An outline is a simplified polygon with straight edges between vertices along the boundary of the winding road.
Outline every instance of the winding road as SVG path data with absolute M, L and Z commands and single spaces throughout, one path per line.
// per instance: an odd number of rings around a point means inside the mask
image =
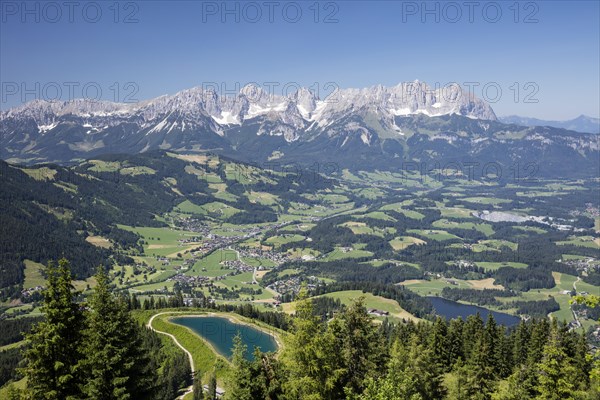
M 165 335 L 170 337 L 174 341 L 176 345 L 180 348 L 187 354 L 190 364 L 192 375 L 193 376 L 195 372 L 193 357 L 191 353 L 184 347 L 179 343 L 175 336 L 169 333 L 157 330 L 158 329 L 153 328 L 152 323 L 154 319 L 158 316 L 166 314 L 172 314 L 176 312 L 161 312 L 163 313 L 158 313 L 152 316 L 148 322 L 147 327 L 157 333 Z M 182 399 L 188 394 L 193 392 L 193 385 L 185 389 L 185 392 L 178 397 L 177 396 L 177 400 Z

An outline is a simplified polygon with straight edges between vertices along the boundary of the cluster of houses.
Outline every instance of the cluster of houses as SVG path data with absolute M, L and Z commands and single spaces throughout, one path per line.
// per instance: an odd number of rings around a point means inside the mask
M 309 291 L 314 290 L 321 281 L 315 276 L 310 276 L 306 278 L 303 278 L 299 276 L 295 276 L 284 279 L 278 280 L 267 286 L 267 288 L 272 290 L 280 294 L 286 294 L 291 293 L 295 294 L 298 293 L 303 283 L 306 283 L 306 287 Z
M 169 258 L 165 257 L 158 257 L 155 259 L 160 262 L 162 266 L 170 266 L 171 260 Z
M 186 275 L 179 273 L 166 280 L 173 281 L 188 285 L 193 287 L 200 286 L 206 284 L 210 282 L 210 278 L 205 276 L 196 276 Z
M 476 266 L 474 262 L 466 260 L 457 260 L 459 261 L 455 261 L 454 263 L 458 268 L 463 269 L 469 270 L 475 267 Z
M 44 289 L 44 286 L 39 285 L 32 288 L 27 288 L 22 290 L 21 293 L 21 299 L 25 300 L 28 298 L 33 296 L 34 294 L 39 293 Z
M 237 246 L 233 248 L 238 251 L 241 257 L 256 258 L 260 258 L 267 259 L 278 265 L 291 260 L 292 258 L 288 254 L 274 251 L 272 250 L 264 250 L 260 248 L 245 248 Z
M 585 211 L 576 210 L 572 210 L 569 214 L 573 216 L 577 216 L 581 215 L 588 214 L 593 218 L 599 217 L 600 215 L 600 208 L 592 203 L 586 203 L 585 206 L 586 207 Z
M 563 263 L 571 266 L 577 269 L 578 271 L 587 273 L 591 272 L 595 270 L 600 270 L 600 263 L 597 258 L 590 257 L 585 258 L 570 260 L 558 260 Z
M 221 264 L 229 269 L 233 269 L 239 272 L 252 272 L 255 268 L 247 264 L 240 260 L 232 260 L 230 261 L 223 261 Z

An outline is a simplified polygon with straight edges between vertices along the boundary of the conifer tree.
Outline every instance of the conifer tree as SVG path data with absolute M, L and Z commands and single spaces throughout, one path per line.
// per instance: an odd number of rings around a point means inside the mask
M 341 357 L 346 368 L 346 374 L 345 385 L 347 389 L 357 393 L 362 392 L 364 379 L 370 376 L 376 376 L 383 366 L 385 361 L 383 347 L 383 340 L 373 322 L 372 317 L 368 314 L 364 304 L 364 297 L 360 296 L 352 304 L 340 317 L 342 329 Z
M 492 395 L 492 400 L 527 400 L 531 399 L 532 392 L 534 392 L 533 388 L 527 386 L 523 384 L 529 380 L 524 375 L 530 372 L 524 367 L 520 367 L 504 381 L 499 385 L 497 392 Z
M 537 370 L 539 374 L 537 389 L 539 393 L 537 399 L 544 400 L 568 400 L 575 399 L 574 395 L 575 383 L 573 378 L 576 374 L 576 370 L 572 364 L 572 360 L 569 359 L 561 345 L 560 337 L 556 326 L 553 326 L 548 343 L 544 346 L 542 359 L 537 366 Z
M 201 374 L 198 370 L 194 375 L 193 386 L 193 400 L 204 400 L 204 391 L 203 386 L 201 380 Z
M 463 346 L 463 332 L 464 322 L 461 318 L 450 320 L 447 332 L 447 342 L 448 350 L 449 369 L 453 368 L 453 365 L 459 358 L 464 359 Z
M 526 323 L 525 321 L 521 321 L 517 327 L 514 335 L 513 350 L 512 355 L 514 362 L 518 365 L 526 364 L 525 363 L 527 360 L 529 351 L 528 348 L 529 340 L 531 332 L 530 331 L 531 323 Z
M 447 322 L 440 317 L 438 317 L 433 325 L 429 339 L 428 347 L 432 352 L 434 361 L 438 368 L 445 372 L 449 370 L 449 344 L 447 336 Z
M 204 397 L 208 400 L 216 400 L 217 382 L 216 375 L 212 372 L 209 379 L 207 395 Z
M 232 358 L 232 368 L 225 397 L 228 400 L 252 400 L 251 388 L 252 384 L 252 377 L 250 369 L 250 364 L 246 359 L 247 347 L 243 342 L 239 331 L 233 339 Z
M 26 337 L 29 346 L 24 355 L 26 365 L 22 371 L 27 379 L 29 392 L 34 399 L 52 400 L 79 399 L 81 394 L 79 388 L 81 377 L 78 367 L 81 358 L 80 347 L 82 337 L 83 317 L 80 307 L 74 300 L 76 294 L 72 285 L 72 278 L 68 261 L 64 258 L 59 261 L 58 266 L 50 262 L 45 270 L 47 278 L 47 287 L 44 291 L 44 302 L 41 310 L 45 315 L 45 320 L 38 323 Z
M 324 390 L 322 382 L 319 378 L 323 376 L 322 370 L 324 366 L 320 359 L 319 347 L 315 344 L 323 332 L 318 319 L 313 314 L 313 302 L 308 298 L 306 289 L 302 288 L 298 295 L 299 299 L 296 305 L 296 313 L 293 323 L 293 335 L 290 335 L 286 344 L 284 353 L 282 357 L 285 361 L 288 378 L 284 384 L 284 389 L 289 399 L 322 399 L 320 393 Z
M 152 372 L 146 369 L 149 364 L 148 355 L 143 352 L 139 328 L 129 314 L 125 301 L 117 300 L 109 289 L 108 275 L 100 267 L 96 276 L 97 284 L 89 302 L 90 309 L 84 334 L 83 352 L 85 356 L 81 363 L 82 369 L 86 376 L 82 391 L 88 398 L 98 400 L 124 400 L 141 398 L 147 394 L 153 381 Z

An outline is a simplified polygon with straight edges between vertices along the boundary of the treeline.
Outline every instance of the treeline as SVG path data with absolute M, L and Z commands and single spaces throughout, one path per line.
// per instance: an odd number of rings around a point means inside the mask
M 502 302 L 496 299 L 498 297 L 512 297 L 518 294 L 514 291 L 503 289 L 485 289 L 481 290 L 466 288 L 458 288 L 444 287 L 440 296 L 450 300 L 457 301 L 462 300 L 482 306 L 494 306 L 506 309 L 516 308 L 517 314 L 543 318 L 552 312 L 558 311 L 561 307 L 553 296 L 545 300 L 523 301 Z
M 595 271 L 591 271 L 589 272 L 588 272 L 587 276 L 583 276 L 582 279 L 585 282 L 591 284 L 595 286 L 600 286 L 600 272 Z
M 393 263 L 389 262 L 375 268 L 370 264 L 362 261 L 367 261 L 356 258 L 354 259 L 343 259 L 325 262 L 306 262 L 302 263 L 294 262 L 289 262 L 282 265 L 277 270 L 289 268 L 297 268 L 303 270 L 303 275 L 308 276 L 312 275 L 328 277 L 340 281 L 368 281 L 389 284 L 393 284 L 410 279 L 419 279 L 423 278 L 423 272 L 412 266 Z M 267 285 L 271 283 L 277 276 L 276 271 L 271 271 L 263 276 L 263 281 Z
M 533 289 L 553 288 L 556 284 L 551 272 L 551 270 L 527 268 L 525 269 L 521 269 L 510 267 L 500 267 L 495 274 L 495 284 L 509 288 L 516 291 L 526 291 Z
M 289 321 L 285 313 L 273 311 L 263 311 L 251 304 L 243 304 L 239 305 L 231 304 L 217 304 L 205 296 L 201 293 L 197 293 L 197 297 L 193 298 L 189 306 L 193 308 L 198 308 L 223 312 L 230 312 L 260 321 L 277 328 L 284 330 L 288 330 L 289 326 Z M 156 296 L 151 295 L 142 302 L 139 301 L 138 297 L 134 294 L 124 297 L 123 300 L 129 310 L 148 310 L 172 308 L 180 308 L 188 306 L 185 302 L 181 290 L 176 290 L 174 295 L 167 298 L 163 296 Z
M 16 380 L 20 379 L 20 375 L 17 370 L 17 368 L 22 359 L 21 350 L 20 348 L 13 348 L 1 351 L 0 352 L 0 388 L 6 383 L 11 380 Z
M 325 285 L 317 286 L 313 292 L 314 295 L 320 295 L 334 292 L 352 290 L 361 290 L 365 293 L 370 293 L 376 296 L 379 296 L 396 301 L 404 310 L 418 317 L 424 317 L 432 313 L 433 307 L 430 301 L 426 298 L 422 297 L 411 291 L 401 286 L 376 282 L 367 282 L 352 281 L 350 282 L 337 282 Z
M 517 295 L 513 291 L 502 289 L 488 289 L 486 288 L 482 290 L 477 289 L 444 287 L 441 293 L 441 297 L 455 301 L 461 300 L 483 306 L 501 306 L 503 303 L 497 300 L 496 297 L 511 297 Z
M 478 314 L 465 320 L 459 319 L 448 322 L 438 317 L 433 323 L 374 324 L 365 307 L 362 299 L 336 313 L 330 320 L 324 321 L 314 314 L 315 302 L 301 293 L 291 331 L 281 355 L 277 358 L 267 354 L 255 354 L 254 361 L 247 361 L 244 356 L 247 351 L 239 339 L 234 343 L 233 370 L 227 381 L 226 400 L 291 399 L 403 400 L 408 399 L 434 400 L 442 399 L 463 400 L 596 399 L 600 392 L 600 365 L 591 359 L 584 336 L 568 330 L 566 326 L 545 319 L 523 322 L 510 332 L 495 322 L 491 314 L 485 323 Z
M 34 325 L 32 331 L 26 335 L 26 344 L 22 352 L 23 359 L 21 368 L 12 371 L 10 378 L 26 377 L 27 386 L 24 390 L 10 387 L 11 399 L 62 399 L 77 398 L 100 399 L 173 399 L 178 390 L 191 383 L 190 366 L 184 353 L 172 345 L 165 346 L 158 335 L 135 322 L 128 311 L 126 302 L 111 293 L 106 272 L 100 267 L 96 276 L 97 286 L 86 304 L 76 302 L 77 293 L 72 290 L 72 279 L 69 263 L 63 258 L 57 265 L 50 263 L 45 271 L 48 279 L 48 286 L 44 293 L 44 302 L 42 308 L 45 318 Z M 1 356 L 8 366 L 18 361 L 15 353 Z
M 313 315 L 318 316 L 324 320 L 328 320 L 334 316 L 336 312 L 341 311 L 345 306 L 339 298 L 335 298 L 324 296 L 319 297 L 315 297 L 311 298 L 313 311 Z
M 533 316 L 531 317 L 543 318 L 547 317 L 549 313 L 554 312 L 560 310 L 560 306 L 553 296 L 548 299 L 537 301 L 516 301 L 506 304 L 506 308 L 517 308 L 517 314 Z
M 29 332 L 32 326 L 43 320 L 43 317 L 25 317 L 10 319 L 0 319 L 0 332 L 3 332 L 0 336 L 0 346 L 3 346 L 21 341 L 24 337 L 24 333 Z
M 63 221 L 41 207 L 41 204 L 61 210 L 72 204 L 73 200 L 62 190 L 48 182 L 38 182 L 20 170 L 12 167 L 6 167 L 1 178 L 0 205 L 2 212 L 0 216 L 0 289 L 18 285 L 23 282 L 24 276 L 23 260 L 28 259 L 42 263 L 61 257 L 65 253 L 72 253 L 76 263 L 73 272 L 78 277 L 89 277 L 91 267 L 101 264 L 107 258 L 110 252 L 98 248 L 86 242 L 84 237 L 76 232 L 84 227 L 83 222 L 75 218 Z M 19 292 L 14 290 L 6 290 L 3 297 L 14 296 Z

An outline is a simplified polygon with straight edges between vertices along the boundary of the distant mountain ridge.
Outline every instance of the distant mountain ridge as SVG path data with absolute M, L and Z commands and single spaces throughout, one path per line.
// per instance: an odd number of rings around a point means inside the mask
M 433 164 L 453 162 L 501 163 L 506 166 L 525 161 L 543 164 L 547 174 L 590 174 L 590 169 L 598 169 L 598 137 L 550 127 L 529 127 L 500 123 L 490 105 L 456 86 L 432 90 L 427 84 L 416 81 L 390 87 L 378 86 L 362 89 L 340 89 L 322 100 L 305 87 L 285 96 L 272 94 L 257 86 L 247 85 L 236 95 L 222 96 L 213 91 L 195 87 L 172 95 L 131 104 L 83 100 L 64 102 L 34 101 L 0 113 L 0 159 L 29 164 L 48 162 L 64 163 L 105 154 L 125 153 L 134 154 L 157 150 L 192 152 L 215 152 L 246 162 L 290 164 L 336 163 L 340 168 L 394 170 L 410 162 Z
M 133 103 L 116 103 L 105 101 L 78 99 L 67 102 L 36 100 L 0 113 L 0 120 L 15 117 L 33 117 L 37 122 L 47 124 L 55 117 L 70 115 L 81 117 L 119 117 L 137 115 L 145 121 L 151 121 L 161 114 L 176 111 L 189 116 L 209 116 L 222 125 L 241 124 L 245 121 L 261 115 L 277 114 L 285 121 L 293 125 L 301 125 L 300 119 L 311 122 L 315 121 L 323 125 L 335 115 L 364 110 L 371 110 L 381 112 L 388 116 L 419 114 L 434 116 L 457 114 L 476 119 L 496 120 L 496 116 L 489 105 L 456 85 L 450 85 L 443 88 L 432 89 L 424 82 L 415 81 L 401 83 L 392 87 L 386 87 L 379 85 L 362 89 L 338 89 L 322 100 L 307 88 L 300 88 L 296 91 L 285 96 L 268 92 L 259 86 L 252 84 L 244 86 L 237 95 L 221 95 L 212 89 L 197 87 L 181 91 L 173 95 L 166 95 L 144 101 Z
M 581 115 L 576 118 L 569 120 L 561 121 L 543 120 L 534 118 L 512 115 L 510 116 L 499 117 L 498 120 L 505 123 L 516 124 L 526 126 L 548 126 L 576 131 L 579 132 L 600 134 L 600 118 L 595 118 L 583 115 Z

